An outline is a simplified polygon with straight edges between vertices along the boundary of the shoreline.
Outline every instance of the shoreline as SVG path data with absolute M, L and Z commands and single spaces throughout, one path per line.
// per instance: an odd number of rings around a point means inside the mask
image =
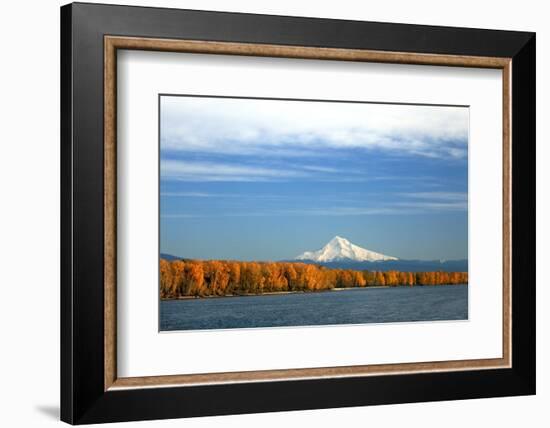
M 226 298 L 237 297 L 247 297 L 264 296 L 277 295 L 300 294 L 313 294 L 329 292 L 334 292 L 350 290 L 396 288 L 400 287 L 415 288 L 447 286 L 462 285 L 468 285 L 468 283 L 464 283 L 462 284 L 449 284 L 427 285 L 417 285 L 411 286 L 407 285 L 391 286 L 384 285 L 359 287 L 353 287 L 337 288 L 313 291 L 303 291 L 299 290 L 295 291 L 274 291 L 258 293 L 233 294 L 219 295 L 191 296 L 183 296 L 172 298 L 160 298 L 161 301 L 193 300 L 198 299 Z

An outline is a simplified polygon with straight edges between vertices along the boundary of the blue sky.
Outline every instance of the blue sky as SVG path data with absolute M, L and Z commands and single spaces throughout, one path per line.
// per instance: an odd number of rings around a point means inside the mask
M 468 236 L 467 195 L 468 108 L 464 107 L 420 106 L 384 104 L 161 96 L 160 177 L 160 252 L 188 258 L 208 259 L 263 260 L 290 259 L 307 250 L 317 250 L 337 234 L 364 248 L 404 259 L 467 259 Z

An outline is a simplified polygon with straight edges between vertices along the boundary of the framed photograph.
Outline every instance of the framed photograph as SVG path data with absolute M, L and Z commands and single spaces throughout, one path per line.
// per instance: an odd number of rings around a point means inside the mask
M 535 394 L 535 37 L 533 33 L 75 3 L 61 8 L 61 190 L 62 194 L 61 373 L 61 420 L 75 424 Z

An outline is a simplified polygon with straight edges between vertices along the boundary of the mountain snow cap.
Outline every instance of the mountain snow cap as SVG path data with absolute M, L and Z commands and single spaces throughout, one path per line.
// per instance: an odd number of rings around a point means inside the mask
M 347 261 L 354 261 L 358 262 L 367 261 L 399 260 L 395 257 L 389 256 L 360 247 L 352 243 L 348 240 L 339 236 L 335 236 L 322 248 L 316 251 L 307 251 L 298 256 L 295 260 L 306 260 L 318 262 Z

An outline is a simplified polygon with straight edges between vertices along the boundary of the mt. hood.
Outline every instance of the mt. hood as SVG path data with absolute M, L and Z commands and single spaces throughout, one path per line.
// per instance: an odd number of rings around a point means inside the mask
M 388 256 L 383 254 L 368 250 L 353 244 L 346 239 L 338 236 L 336 236 L 322 248 L 316 251 L 307 251 L 296 257 L 296 260 L 306 260 L 318 262 L 349 261 L 359 262 L 368 261 L 375 261 L 398 260 L 396 257 Z

